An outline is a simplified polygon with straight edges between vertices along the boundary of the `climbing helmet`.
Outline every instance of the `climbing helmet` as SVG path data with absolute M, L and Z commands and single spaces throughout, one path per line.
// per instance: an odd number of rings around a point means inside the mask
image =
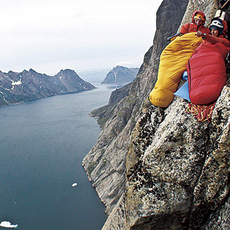
M 224 26 L 222 22 L 220 21 L 222 20 L 215 19 L 211 22 L 210 27 L 211 30 L 214 29 L 218 30 L 220 33 L 221 35 L 223 32 Z

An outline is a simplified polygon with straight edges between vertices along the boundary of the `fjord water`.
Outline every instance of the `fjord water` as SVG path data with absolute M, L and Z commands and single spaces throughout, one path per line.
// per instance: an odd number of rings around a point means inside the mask
M 99 85 L 97 89 L 90 91 L 74 94 L 62 95 L 25 103 L 18 105 L 0 108 L 0 197 L 0 221 L 9 221 L 13 224 L 19 224 L 18 229 L 27 230 L 99 230 L 103 225 L 106 218 L 104 206 L 99 199 L 95 191 L 88 180 L 85 172 L 81 165 L 83 158 L 94 145 L 100 132 L 100 128 L 97 124 L 96 120 L 88 115 L 91 110 L 107 104 L 112 89 L 104 85 Z M 77 183 L 77 186 L 72 187 L 72 183 Z

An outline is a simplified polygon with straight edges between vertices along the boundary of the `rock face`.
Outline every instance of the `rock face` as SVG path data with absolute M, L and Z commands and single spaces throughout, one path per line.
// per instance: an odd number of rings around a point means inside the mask
M 29 71 L 24 70 L 22 73 L 18 73 L 11 71 L 7 73 L 0 72 L 0 106 L 8 105 L 22 102 L 34 100 L 60 94 L 73 93 L 81 91 L 94 89 L 95 87 L 89 83 L 83 80 L 72 70 L 67 69 L 65 70 L 61 70 L 57 75 L 53 76 L 49 76 L 45 74 L 41 74 L 34 71 L 35 70 L 30 69 Z
M 115 90 L 115 91 L 112 92 L 110 96 L 108 105 L 102 107 L 98 109 L 96 109 L 90 112 L 90 114 L 91 116 L 96 118 L 101 128 L 103 128 L 106 122 L 110 119 L 113 114 L 113 107 L 118 103 L 125 97 L 129 95 L 131 84 L 131 82 L 123 87 Z M 129 117 L 125 118 L 124 116 L 125 121 L 127 119 L 129 119 Z
M 179 12 L 185 14 L 182 23 L 190 21 L 192 12 L 197 9 L 204 11 L 208 21 L 212 18 L 217 8 L 217 2 L 213 0 L 170 1 L 164 0 L 157 13 L 157 29 L 153 45 L 146 54 L 138 75 L 130 86 L 128 95 L 114 102 L 106 113 L 110 114 L 104 123 L 102 131 L 95 146 L 84 159 L 83 164 L 88 173 L 89 177 L 99 196 L 106 205 L 109 216 L 102 230 L 130 230 L 187 229 L 224 230 L 230 229 L 229 211 L 230 205 L 230 124 L 230 86 L 224 87 L 213 112 L 211 122 L 198 122 L 192 115 L 187 113 L 188 102 L 176 96 L 171 105 L 165 109 L 159 108 L 149 104 L 147 98 L 156 81 L 160 54 L 165 46 L 167 37 L 175 33 L 180 25 L 173 21 L 174 13 L 178 17 Z M 171 29 L 166 27 L 169 21 L 177 27 Z
M 230 135 L 230 87 L 225 86 L 217 102 L 213 113 L 211 122 L 200 123 L 192 116 L 186 113 L 187 102 L 180 98 L 175 98 L 173 104 L 166 109 L 162 109 L 151 105 L 141 116 L 132 132 L 131 142 L 126 161 L 126 185 L 124 194 L 111 213 L 103 229 L 188 229 L 230 229 L 229 212 L 229 199 Z
M 206 221 L 210 214 L 216 212 L 225 202 L 229 195 L 230 137 L 229 133 L 230 129 L 230 101 L 230 87 L 225 87 L 215 107 L 211 122 L 200 123 L 194 117 L 186 113 L 187 101 L 176 98 L 173 104 L 165 110 L 152 106 L 147 111 L 139 120 L 133 132 L 133 136 L 127 159 L 127 180 L 125 196 L 126 229 L 201 229 L 207 225 Z
M 117 66 L 111 70 L 106 76 L 106 77 L 102 83 L 103 84 L 123 83 L 125 82 L 126 83 L 132 82 L 135 78 L 137 74 L 139 69 L 137 68 L 129 68 L 121 66 Z

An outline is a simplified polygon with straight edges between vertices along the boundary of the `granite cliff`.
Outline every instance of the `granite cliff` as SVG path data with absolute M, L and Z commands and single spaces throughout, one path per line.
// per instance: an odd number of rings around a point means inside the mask
M 77 75 L 75 71 L 67 69 L 66 70 L 62 70 L 54 76 L 50 76 L 43 74 L 38 73 L 32 69 L 28 70 L 30 71 L 24 70 L 23 72 L 19 73 L 11 71 L 7 73 L 0 72 L 0 106 L 14 104 L 26 101 L 30 101 L 51 96 L 82 91 L 94 89 L 95 87 L 89 83 L 84 81 Z
M 127 87 L 128 93 L 121 92 L 123 96 L 106 106 L 107 112 L 102 108 L 97 112 L 99 121 L 104 118 L 101 133 L 96 144 L 83 160 L 83 165 L 87 172 L 89 178 L 101 199 L 105 204 L 109 216 L 102 230 L 135 229 L 215 229 L 230 229 L 229 213 L 230 201 L 229 197 L 230 179 L 230 86 L 225 86 L 215 106 L 211 121 L 199 122 L 191 115 L 186 112 L 188 102 L 176 96 L 171 105 L 165 109 L 155 107 L 148 102 L 148 96 L 156 81 L 160 54 L 167 44 L 166 38 L 177 32 L 180 25 L 191 20 L 192 12 L 197 9 L 204 11 L 209 22 L 217 8 L 217 2 L 213 0 L 191 0 L 187 1 L 171 0 L 164 0 L 157 13 L 157 28 L 152 46 L 146 54 L 143 63 L 135 80 Z

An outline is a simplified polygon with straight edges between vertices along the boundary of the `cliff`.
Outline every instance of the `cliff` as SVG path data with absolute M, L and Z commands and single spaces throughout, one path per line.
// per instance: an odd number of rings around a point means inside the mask
M 128 95 L 110 105 L 110 114 L 104 122 L 103 128 L 96 144 L 84 159 L 83 164 L 93 185 L 104 203 L 109 216 L 102 230 L 124 229 L 230 229 L 229 212 L 230 202 L 229 198 L 230 138 L 230 86 L 225 86 L 215 106 L 211 121 L 199 122 L 191 115 L 185 112 L 189 102 L 177 97 L 167 109 L 162 109 L 149 104 L 147 98 L 156 81 L 160 55 L 163 49 L 167 45 L 166 38 L 177 32 L 180 25 L 191 20 L 192 12 L 197 9 L 204 11 L 209 22 L 217 8 L 215 0 L 192 0 L 188 1 L 164 0 L 157 13 L 157 29 L 154 39 L 153 45 L 145 55 L 144 61 L 136 78 L 130 86 Z
M 137 68 L 129 68 L 121 66 L 116 66 L 108 73 L 102 83 L 102 84 L 106 84 L 123 83 L 127 83 L 132 82 L 135 78 L 137 74 L 139 69 Z
M 89 83 L 84 81 L 77 75 L 75 71 L 67 69 L 65 70 L 61 70 L 58 74 L 54 76 L 50 76 L 43 74 L 38 73 L 32 69 L 28 70 L 30 71 L 24 70 L 23 72 L 19 73 L 11 71 L 7 73 L 0 72 L 0 106 L 8 105 L 22 102 L 34 100 L 51 96 L 82 91 L 94 89 L 95 87 Z
M 113 115 L 113 107 L 117 105 L 124 97 L 128 96 L 130 91 L 131 83 L 128 84 L 121 88 L 119 88 L 112 92 L 110 96 L 108 105 L 106 105 L 100 108 L 91 111 L 89 115 L 97 119 L 98 123 L 99 124 L 101 128 L 103 128 L 105 124 Z M 128 120 L 130 115 L 129 114 L 128 117 L 123 117 L 123 120 Z M 124 126 L 126 123 L 127 122 L 124 122 Z

